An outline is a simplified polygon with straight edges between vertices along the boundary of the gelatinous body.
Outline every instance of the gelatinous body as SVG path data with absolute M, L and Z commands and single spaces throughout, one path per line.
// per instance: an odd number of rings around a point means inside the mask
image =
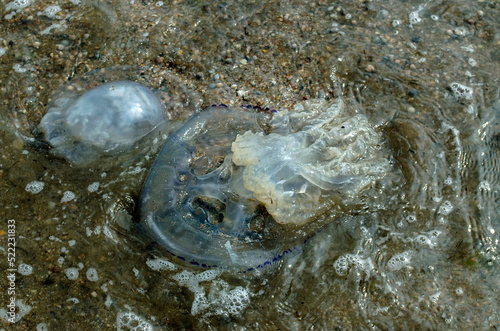
M 270 119 L 267 114 L 239 108 L 210 107 L 192 118 L 166 141 L 153 166 L 145 183 L 141 203 L 141 217 L 145 227 L 153 238 L 173 255 L 194 265 L 231 268 L 243 271 L 257 269 L 278 260 L 301 244 L 321 226 L 341 216 L 338 205 L 348 209 L 357 203 L 356 196 L 386 174 L 389 163 L 380 150 L 380 135 L 375 132 L 363 114 L 345 113 L 342 101 L 332 103 L 324 101 L 312 102 L 294 112 L 283 112 Z
M 307 109 L 301 105 L 297 107 L 295 112 L 284 112 L 270 121 L 270 134 L 247 132 L 238 136 L 232 147 L 234 164 L 244 166 L 243 177 L 244 184 L 266 208 L 276 222 L 283 224 L 303 225 L 313 221 L 315 216 L 331 208 L 333 203 L 348 206 L 353 198 L 363 189 L 369 186 L 376 180 L 384 176 L 388 170 L 388 161 L 380 151 L 380 135 L 370 126 L 366 117 L 362 114 L 346 114 L 343 103 L 339 98 L 336 102 L 328 104 L 323 99 L 306 103 Z
M 129 81 L 118 81 L 101 85 L 91 89 L 79 96 L 71 95 L 59 98 L 50 105 L 39 126 L 40 130 L 44 132 L 46 141 L 53 147 L 54 154 L 65 158 L 74 164 L 81 165 L 93 162 L 102 154 L 117 154 L 129 148 L 139 140 L 152 132 L 166 121 L 164 108 L 155 94 L 152 90 L 137 83 Z
M 233 267 L 243 270 L 268 264 L 278 255 L 273 243 L 272 229 L 264 227 L 252 229 L 251 224 L 271 224 L 271 219 L 259 211 L 258 202 L 250 191 L 246 190 L 243 184 L 241 174 L 242 168 L 235 167 L 231 160 L 231 145 L 238 133 L 249 131 L 254 132 L 263 132 L 262 124 L 266 119 L 266 114 L 223 107 L 211 107 L 188 120 L 183 127 L 169 137 L 156 160 L 145 183 L 141 201 L 141 213 L 144 224 L 153 238 L 175 256 L 192 264 L 207 267 Z M 269 232 L 267 238 L 264 233 L 264 229 Z

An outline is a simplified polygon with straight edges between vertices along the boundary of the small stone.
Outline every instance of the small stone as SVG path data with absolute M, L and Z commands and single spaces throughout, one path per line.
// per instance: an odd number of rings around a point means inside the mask
M 241 59 L 240 62 L 242 65 L 245 65 L 249 62 L 245 59 Z
M 375 71 L 375 67 L 371 64 L 370 64 L 366 66 L 366 71 L 370 73 L 376 72 Z

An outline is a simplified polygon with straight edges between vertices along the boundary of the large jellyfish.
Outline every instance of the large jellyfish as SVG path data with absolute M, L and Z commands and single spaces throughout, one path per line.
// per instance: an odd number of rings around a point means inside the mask
M 259 269 L 272 264 L 298 248 L 321 226 L 340 217 L 343 209 L 348 209 L 359 203 L 357 195 L 383 177 L 389 169 L 389 162 L 381 146 L 381 137 L 370 125 L 364 114 L 346 111 L 342 100 L 331 102 L 317 100 L 298 105 L 293 112 L 281 112 L 272 116 L 268 113 L 244 108 L 210 107 L 191 118 L 167 140 L 154 163 L 145 183 L 141 199 L 141 215 L 142 223 L 151 236 L 173 256 L 192 265 L 205 267 L 227 268 L 245 272 Z

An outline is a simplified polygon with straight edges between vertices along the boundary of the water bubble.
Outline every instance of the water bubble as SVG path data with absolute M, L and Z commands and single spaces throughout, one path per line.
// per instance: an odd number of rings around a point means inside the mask
M 89 268 L 86 273 L 86 275 L 89 281 L 95 282 L 99 279 L 97 271 L 95 268 Z
M 31 274 L 33 270 L 33 267 L 29 265 L 25 264 L 20 264 L 18 267 L 18 273 L 19 273 L 26 276 Z
M 176 269 L 176 266 L 171 262 L 164 259 L 158 258 L 154 259 L 147 259 L 146 263 L 151 269 L 155 271 L 168 270 L 172 271 Z
M 450 214 L 453 209 L 453 206 L 450 201 L 446 200 L 447 201 L 444 201 L 442 205 L 439 207 L 438 214 L 443 215 L 445 216 Z
M 373 269 L 373 265 L 369 257 L 364 259 L 358 255 L 352 254 L 346 254 L 341 256 L 334 262 L 333 266 L 337 274 L 341 276 L 345 275 L 351 268 L 355 268 L 355 269 L 367 271 Z
M 63 194 L 63 196 L 60 202 L 62 203 L 71 201 L 75 198 L 75 194 L 73 192 L 69 191 L 65 191 Z
M 65 269 L 65 273 L 68 279 L 72 280 L 76 280 L 78 278 L 79 274 L 79 269 L 77 268 L 72 268 L 74 267 Z
M 458 99 L 459 99 L 463 98 L 467 100 L 471 100 L 473 96 L 473 89 L 470 87 L 461 84 L 456 82 L 454 82 L 450 84 L 451 91 L 452 90 L 454 94 L 454 96 Z
M 96 192 L 98 189 L 100 184 L 98 183 L 100 182 L 95 182 L 91 184 L 87 187 L 88 191 L 92 193 L 92 192 Z
M 107 295 L 105 302 L 105 306 L 108 307 L 110 307 L 113 302 L 113 300 L 112 300 L 110 295 Z
M 55 15 L 61 11 L 61 7 L 57 5 L 52 5 L 48 7 L 40 14 L 44 15 L 49 18 L 53 18 Z
M 484 180 L 479 183 L 478 189 L 481 190 L 490 191 L 491 189 L 490 183 L 489 182 Z
M 38 181 L 33 181 L 29 183 L 28 183 L 25 188 L 26 191 L 33 194 L 37 194 L 41 192 L 43 190 L 44 186 L 44 182 Z
M 409 222 L 407 223 L 412 223 L 416 221 L 417 219 L 416 215 L 415 214 L 411 214 L 407 216 L 406 219 Z
M 152 331 L 153 329 L 152 325 L 143 318 L 139 316 L 132 312 L 121 312 L 117 314 L 117 318 L 116 322 L 118 331 L 132 330 L 133 331 Z
M 9 3 L 5 6 L 5 10 L 17 10 L 25 8 L 29 6 L 31 2 L 31 0 L 15 0 Z
M 422 20 L 419 16 L 419 9 L 418 11 L 414 11 L 409 13 L 409 20 L 411 25 L 416 24 L 421 22 Z
M 410 264 L 410 260 L 412 253 L 412 251 L 407 251 L 400 253 L 396 254 L 388 261 L 387 265 L 390 271 L 398 271 L 404 267 L 411 265 Z
M 248 290 L 240 286 L 239 286 L 234 289 L 228 292 L 221 295 L 222 306 L 226 309 L 229 314 L 234 315 L 240 314 L 240 312 L 244 310 L 248 305 L 250 303 L 249 294 Z

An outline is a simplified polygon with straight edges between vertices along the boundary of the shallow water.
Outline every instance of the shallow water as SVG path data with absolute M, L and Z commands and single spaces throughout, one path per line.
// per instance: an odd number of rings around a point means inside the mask
M 45 12 L 51 3 L 37 0 L 14 12 L 2 8 L 0 29 L 1 157 L 1 269 L 8 270 L 8 220 L 15 220 L 17 245 L 14 267 L 18 269 L 15 287 L 19 307 L 16 325 L 8 324 L 0 310 L 4 329 L 125 329 L 133 324 L 145 329 L 363 329 L 487 329 L 499 327 L 499 274 L 500 98 L 499 94 L 500 44 L 498 1 L 362 2 L 283 2 L 231 1 L 216 4 L 198 1 L 157 2 L 147 1 L 86 2 L 66 1 Z M 110 159 L 91 168 L 78 169 L 48 154 L 34 139 L 33 132 L 59 88 L 94 69 L 120 65 L 138 68 L 130 78 L 163 92 L 170 119 L 179 124 L 196 111 L 212 104 L 238 105 L 247 104 L 286 110 L 309 99 L 340 97 L 364 113 L 382 136 L 394 171 L 385 180 L 358 197 L 357 208 L 341 209 L 344 215 L 321 230 L 295 254 L 258 277 L 192 269 L 179 265 L 136 228 L 140 190 L 155 156 L 152 152 L 132 165 L 118 166 Z M 2 307 L 9 301 L 7 273 L 0 279 Z M 100 72 L 99 81 L 122 79 L 112 70 Z M 154 141 L 159 147 L 167 137 L 165 132 Z

